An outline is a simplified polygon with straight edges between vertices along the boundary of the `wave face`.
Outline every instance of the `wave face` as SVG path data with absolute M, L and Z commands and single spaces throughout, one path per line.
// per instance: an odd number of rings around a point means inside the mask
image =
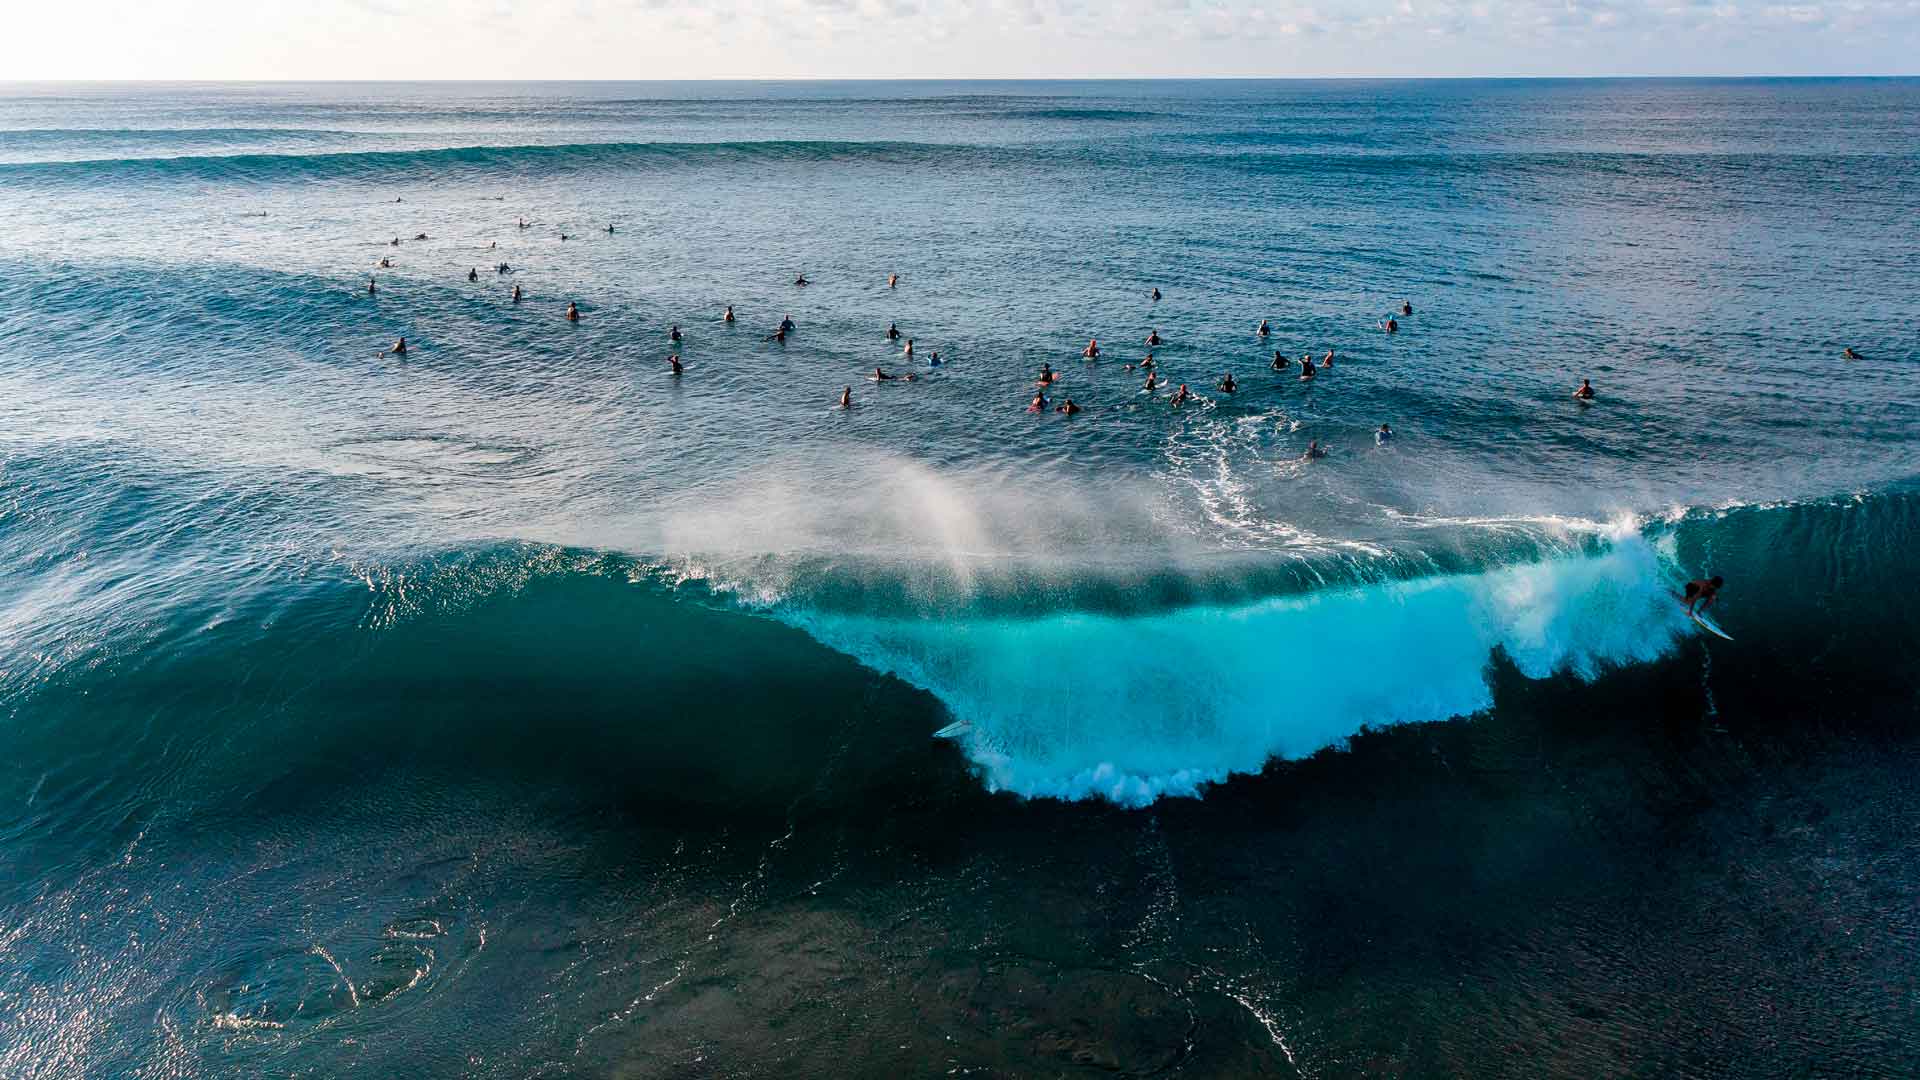
M 1909 640 L 1920 628 L 1897 583 L 1915 570 L 1904 545 L 1920 528 L 1920 498 L 1901 492 L 1871 498 L 1685 513 L 1644 523 L 1615 522 L 1582 543 L 1465 572 L 1295 589 L 1252 602 L 1206 603 L 1159 612 L 1074 611 L 1035 617 L 943 616 L 901 619 L 775 605 L 775 615 L 864 664 L 931 692 L 964 727 L 955 736 L 988 787 L 1032 797 L 1097 798 L 1139 807 L 1167 795 L 1199 795 L 1212 783 L 1336 745 L 1364 729 L 1471 716 L 1495 705 L 1495 673 L 1504 670 L 1531 681 L 1568 676 L 1567 693 L 1610 672 L 1709 645 L 1675 600 L 1684 565 L 1708 559 L 1739 574 L 1738 602 L 1721 616 L 1737 635 L 1750 671 L 1781 662 L 1783 681 L 1815 659 L 1852 650 L 1867 669 L 1883 662 L 1894 686 L 1914 677 L 1913 664 L 1885 653 L 1885 642 Z
M 1606 668 L 1657 659 L 1689 628 L 1674 602 L 1670 576 L 1646 538 L 1624 530 L 1603 554 L 1254 602 L 1126 618 L 1077 611 L 1033 619 L 896 620 L 808 613 L 786 616 L 818 639 L 868 665 L 932 692 L 968 727 L 960 740 L 992 790 L 1070 799 L 1098 797 L 1137 807 L 1166 795 L 1194 795 L 1231 774 L 1257 772 L 1272 758 L 1299 757 L 1338 743 L 1362 728 L 1470 715 L 1493 704 L 1487 672 L 1497 653 L 1534 680 L 1565 671 L 1590 679 Z

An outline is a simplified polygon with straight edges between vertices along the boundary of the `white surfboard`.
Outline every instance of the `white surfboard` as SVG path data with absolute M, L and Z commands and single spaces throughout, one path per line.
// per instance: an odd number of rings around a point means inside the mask
M 971 727 L 970 721 L 964 720 L 958 720 L 946 726 L 935 732 L 933 737 L 938 738 L 956 739 L 970 731 Z
M 1707 615 L 1703 613 L 1696 613 L 1691 616 L 1693 622 L 1705 631 L 1729 642 L 1735 640 Z

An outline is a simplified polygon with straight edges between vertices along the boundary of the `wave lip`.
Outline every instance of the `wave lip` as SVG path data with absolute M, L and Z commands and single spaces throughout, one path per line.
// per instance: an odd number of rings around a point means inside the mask
M 1099 798 L 1138 808 L 1165 796 L 1196 796 L 1208 784 L 1261 769 L 1269 759 L 1306 756 L 1369 727 L 1470 715 L 1493 704 L 1487 671 L 1497 651 L 1530 679 L 1567 671 L 1589 680 L 1606 668 L 1657 659 L 1689 630 L 1654 542 L 1621 525 L 1603 551 L 1496 569 L 1140 616 L 1064 613 L 1028 619 L 901 620 L 865 615 L 783 611 L 780 616 L 824 643 L 935 695 L 969 727 L 959 739 L 989 788 L 1030 797 Z

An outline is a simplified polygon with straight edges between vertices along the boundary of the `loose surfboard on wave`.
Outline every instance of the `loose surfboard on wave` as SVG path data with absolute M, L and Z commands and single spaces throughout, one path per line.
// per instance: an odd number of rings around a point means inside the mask
M 971 722 L 966 720 L 958 720 L 940 729 L 933 734 L 935 738 L 957 739 L 971 730 Z

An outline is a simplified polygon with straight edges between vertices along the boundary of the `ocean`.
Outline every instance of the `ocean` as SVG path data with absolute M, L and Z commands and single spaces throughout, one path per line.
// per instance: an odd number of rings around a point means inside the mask
M 1920 1062 L 1920 368 L 1920 80 L 0 85 L 0 1074 L 11 1077 L 1914 1076 Z M 1722 641 L 1689 622 L 1675 591 L 1717 573 Z

